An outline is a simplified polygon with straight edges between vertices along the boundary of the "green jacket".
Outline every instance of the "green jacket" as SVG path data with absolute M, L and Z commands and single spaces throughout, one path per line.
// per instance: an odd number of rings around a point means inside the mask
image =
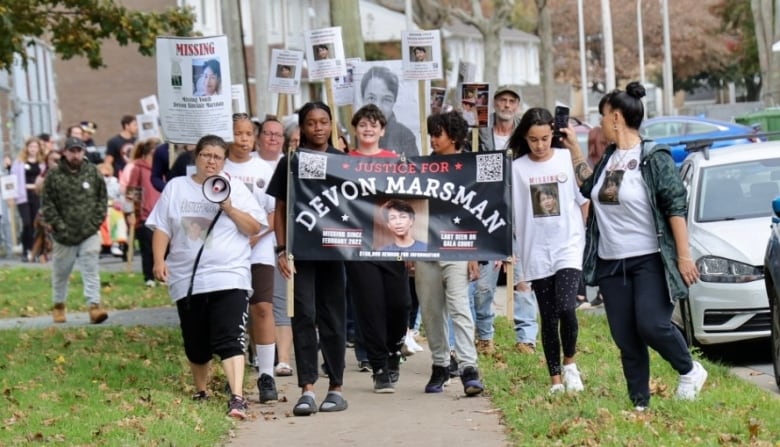
M 107 210 L 107 193 L 105 181 L 94 165 L 85 160 L 77 172 L 72 172 L 63 156 L 58 167 L 49 171 L 45 178 L 42 195 L 42 211 L 45 221 L 51 225 L 53 239 L 63 245 L 75 246 L 97 233 L 106 216 Z
M 641 174 L 645 184 L 651 207 L 661 255 L 665 270 L 667 283 L 671 300 L 685 299 L 688 295 L 688 290 L 677 267 L 677 249 L 668 219 L 672 216 L 687 217 L 687 191 L 681 180 L 671 154 L 669 146 L 643 141 L 640 168 Z M 599 234 L 598 224 L 595 213 L 591 211 L 588 216 L 586 235 L 586 242 L 583 263 L 583 273 L 587 284 L 593 286 L 597 285 L 596 268 L 598 254 Z M 616 147 L 613 143 L 608 146 L 602 158 L 595 166 L 593 175 L 584 182 L 580 189 L 585 197 L 590 198 L 594 183 L 599 178 Z

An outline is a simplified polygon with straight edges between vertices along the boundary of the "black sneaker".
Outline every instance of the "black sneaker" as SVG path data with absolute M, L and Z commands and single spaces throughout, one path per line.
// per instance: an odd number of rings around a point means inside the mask
M 401 357 L 397 355 L 393 355 L 388 358 L 388 371 L 390 378 L 391 382 L 394 384 L 398 383 L 400 376 L 400 365 Z
M 192 396 L 192 400 L 200 402 L 209 400 L 208 399 L 208 395 L 206 391 L 199 391 Z
M 270 375 L 263 373 L 257 381 L 257 384 L 259 392 L 259 399 L 260 403 L 265 403 L 274 402 L 278 400 L 278 395 L 274 379 Z
M 443 366 L 433 365 L 431 377 L 425 388 L 425 393 L 439 393 L 443 391 L 443 387 L 445 383 L 449 380 L 448 368 Z
M 590 303 L 592 307 L 594 307 L 599 306 L 603 304 L 603 297 L 600 291 L 597 294 L 597 295 Z
M 374 373 L 372 377 L 374 382 L 374 393 L 387 394 L 395 392 L 394 385 L 391 379 L 389 370 L 380 370 Z
M 359 362 L 358 369 L 361 372 L 371 372 L 372 368 L 370 362 L 366 360 Z
M 458 377 L 460 374 L 457 361 L 455 358 L 454 354 L 451 353 L 450 358 L 450 363 L 448 369 L 450 379 L 451 378 Z
M 241 420 L 245 420 L 247 417 L 247 405 L 246 401 L 242 396 L 232 395 L 228 403 L 228 410 L 227 414 L 231 417 Z
M 472 366 L 468 366 L 463 369 L 461 376 L 461 381 L 463 385 L 465 394 L 468 396 L 475 396 L 482 393 L 484 390 L 484 386 L 480 380 L 477 368 Z

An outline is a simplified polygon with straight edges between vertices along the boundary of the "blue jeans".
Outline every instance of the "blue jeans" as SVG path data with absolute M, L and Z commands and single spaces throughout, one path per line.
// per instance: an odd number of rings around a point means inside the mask
M 516 342 L 530 344 L 535 346 L 538 332 L 537 311 L 537 305 L 536 298 L 529 285 L 529 290 L 524 292 L 514 290 L 513 297 L 514 325 L 516 338 Z M 514 265 L 514 276 L 515 280 L 521 278 L 520 265 L 516 262 Z
M 494 323 L 495 315 L 493 304 L 496 288 L 501 266 L 492 261 L 488 261 L 487 264 L 479 264 L 480 274 L 478 279 L 469 283 L 469 300 L 473 318 L 475 325 L 476 335 L 478 340 L 492 340 L 494 336 Z

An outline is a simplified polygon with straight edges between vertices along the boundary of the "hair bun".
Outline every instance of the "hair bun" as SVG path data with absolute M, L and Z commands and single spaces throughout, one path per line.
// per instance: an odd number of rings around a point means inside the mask
M 626 93 L 632 97 L 638 99 L 640 99 L 646 96 L 646 91 L 643 85 L 637 81 L 633 81 L 627 85 L 626 89 Z

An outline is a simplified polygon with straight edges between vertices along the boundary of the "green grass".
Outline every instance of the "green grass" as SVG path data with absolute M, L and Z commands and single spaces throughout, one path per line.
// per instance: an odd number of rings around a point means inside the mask
M 212 400 L 199 404 L 188 399 L 193 391 L 188 367 L 185 362 L 178 328 L 129 327 L 125 328 L 90 326 L 66 330 L 57 328 L 29 331 L 9 330 L 0 332 L 0 383 L 3 403 L 0 407 L 0 446 L 19 446 L 33 444 L 116 446 L 213 446 L 223 442 L 234 423 L 225 416 L 226 404 L 221 389 L 225 377 L 215 377 L 210 384 Z
M 611 339 L 604 316 L 590 313 L 578 313 L 580 325 L 577 360 L 586 388 L 581 394 L 548 396 L 549 378 L 541 350 L 534 355 L 520 354 L 514 351 L 514 332 L 506 318 L 496 319 L 496 353 L 491 357 L 481 358 L 481 369 L 493 404 L 501 410 L 512 445 L 611 446 L 670 446 L 687 445 L 716 446 L 725 445 L 780 446 L 780 398 L 732 375 L 726 367 L 700 359 L 710 375 L 697 401 L 679 401 L 673 397 L 677 384 L 678 374 L 651 349 L 651 388 L 653 393 L 649 412 L 635 413 L 628 398 L 617 349 Z
M 0 282 L 2 289 L 0 296 L 0 318 L 30 317 L 49 314 L 52 305 L 51 278 L 50 268 L 0 268 Z M 139 273 L 113 272 L 101 272 L 101 299 L 104 307 L 117 310 L 144 307 L 156 307 L 172 305 L 167 292 L 167 287 L 146 288 L 143 283 L 143 276 Z M 80 273 L 75 268 L 69 283 L 67 303 L 68 311 L 85 311 L 86 307 Z
M 215 376 L 208 386 L 214 398 L 202 405 L 188 399 L 193 390 L 178 328 L 89 326 L 79 327 L 56 327 L 40 330 L 0 330 L 0 447 L 36 444 L 114 446 L 211 446 L 224 444 L 236 423 L 225 416 L 225 401 L 221 390 L 225 381 L 220 368 L 214 368 Z M 541 352 L 531 356 L 515 353 L 513 329 L 506 318 L 496 319 L 496 355 L 480 359 L 483 376 L 494 406 L 500 410 L 511 444 L 519 446 L 780 446 L 780 398 L 730 374 L 726 367 L 702 359 L 710 375 L 700 399 L 688 403 L 673 398 L 678 376 L 669 365 L 651 350 L 653 399 L 648 413 L 634 413 L 628 398 L 617 349 L 611 339 L 604 317 L 595 313 L 579 312 L 580 330 L 577 360 L 587 389 L 579 394 L 548 397 L 549 379 Z M 51 306 L 48 268 L 0 269 L 0 317 L 47 315 Z M 165 287 L 146 289 L 137 274 L 102 272 L 104 302 L 110 310 L 170 305 Z M 78 274 L 74 278 L 68 302 L 69 310 L 84 309 Z

